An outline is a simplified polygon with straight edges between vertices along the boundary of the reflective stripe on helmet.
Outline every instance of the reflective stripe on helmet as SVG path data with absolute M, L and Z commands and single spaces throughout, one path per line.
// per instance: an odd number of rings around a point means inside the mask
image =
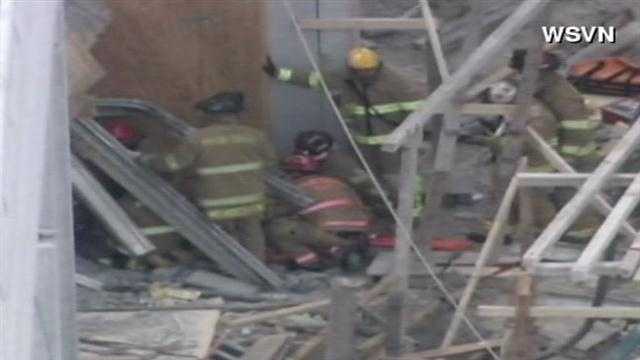
M 240 172 L 258 170 L 263 167 L 263 162 L 250 162 L 252 163 L 237 164 L 218 166 L 205 167 L 201 167 L 196 169 L 196 173 L 200 176 L 206 176 L 224 174 Z
M 162 225 L 160 226 L 155 226 L 145 227 L 141 229 L 144 235 L 149 236 L 163 235 L 166 234 L 171 233 L 175 233 L 176 231 L 174 227 L 167 225 Z
M 265 201 L 265 197 L 263 193 L 255 193 L 253 194 L 236 196 L 232 197 L 228 197 L 213 199 L 201 199 L 196 202 L 203 207 L 209 207 L 232 206 L 249 204 L 253 203 Z
M 329 209 L 354 207 L 358 205 L 353 199 L 347 198 L 336 198 L 338 199 L 333 199 L 325 201 L 320 202 L 299 212 L 299 214 L 303 215 L 307 215 L 316 212 Z
M 264 212 L 265 208 L 265 204 L 254 204 L 251 205 L 235 207 L 227 209 L 222 209 L 210 210 L 206 212 L 207 216 L 212 219 L 220 220 L 238 218 L 250 216 L 259 214 Z
M 284 68 L 280 68 L 278 69 L 277 78 L 278 80 L 286 82 L 290 81 L 293 77 L 293 71 L 292 69 Z

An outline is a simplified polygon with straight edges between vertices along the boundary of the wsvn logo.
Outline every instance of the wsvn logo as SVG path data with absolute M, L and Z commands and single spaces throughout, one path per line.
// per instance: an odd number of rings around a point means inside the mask
M 573 43 L 585 42 L 586 43 L 615 43 L 616 39 L 616 28 L 612 26 L 605 27 L 603 26 L 542 26 L 542 30 L 544 39 L 547 43 L 560 43 L 564 42 Z

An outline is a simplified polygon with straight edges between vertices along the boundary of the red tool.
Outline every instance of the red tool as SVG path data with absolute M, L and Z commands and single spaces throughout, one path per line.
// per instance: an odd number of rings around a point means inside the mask
M 369 237 L 369 244 L 371 247 L 387 249 L 394 249 L 396 242 L 396 236 L 389 234 L 370 234 Z
M 474 246 L 474 242 L 470 240 L 463 238 L 447 238 L 445 239 L 434 239 L 431 244 L 432 250 L 436 251 L 451 252 L 461 252 L 468 251 L 472 250 Z

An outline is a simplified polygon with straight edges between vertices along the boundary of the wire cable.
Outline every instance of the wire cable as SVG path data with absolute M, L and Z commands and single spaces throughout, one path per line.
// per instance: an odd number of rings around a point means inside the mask
M 455 299 L 438 276 L 433 267 L 427 260 L 413 240 L 411 233 L 400 219 L 387 195 L 373 172 L 364 156 L 332 96 L 322 73 L 298 22 L 289 0 L 282 0 L 284 6 L 294 26 L 298 37 L 302 44 L 307 57 L 312 66 L 314 71 L 319 75 L 319 81 L 323 92 L 329 102 L 331 107 L 339 121 L 342 128 L 349 142 L 362 165 L 375 187 L 387 209 L 405 238 L 409 240 L 410 246 L 414 251 L 420 261 L 424 266 L 431 277 L 448 302 L 457 310 L 458 305 Z M 493 350 L 467 316 L 461 312 L 463 321 L 465 322 L 475 337 L 480 341 L 485 342 L 485 348 L 495 360 L 501 360 L 500 356 Z

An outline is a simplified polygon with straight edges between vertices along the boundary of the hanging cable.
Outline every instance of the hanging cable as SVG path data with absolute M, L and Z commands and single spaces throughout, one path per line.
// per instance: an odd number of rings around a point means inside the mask
M 410 245 L 434 282 L 450 304 L 457 310 L 458 306 L 456 300 L 446 287 L 443 282 L 437 275 L 432 265 L 429 263 L 413 240 L 411 233 L 399 218 L 389 198 L 371 169 L 333 98 L 318 64 L 315 59 L 308 43 L 296 18 L 292 7 L 288 0 L 282 0 L 284 6 L 294 26 L 298 37 L 302 44 L 307 57 L 312 66 L 314 71 L 319 75 L 319 80 L 321 88 L 340 124 L 349 142 L 366 172 L 371 180 L 390 214 L 405 238 L 409 240 Z M 495 360 L 501 360 L 500 356 L 493 350 L 467 316 L 462 312 L 462 318 L 477 339 L 485 343 L 485 348 Z

